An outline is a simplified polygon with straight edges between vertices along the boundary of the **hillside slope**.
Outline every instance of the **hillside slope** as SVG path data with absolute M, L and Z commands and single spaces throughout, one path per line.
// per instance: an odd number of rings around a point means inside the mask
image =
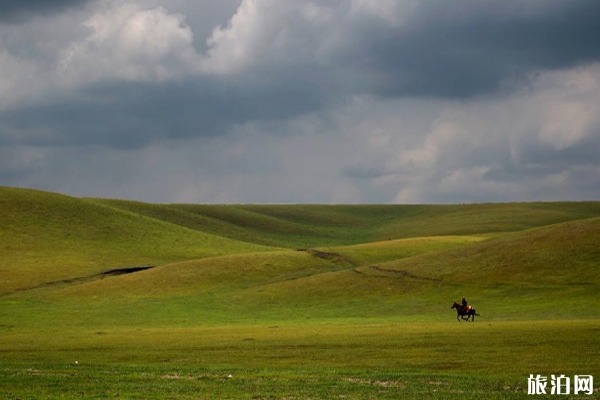
M 365 300 L 342 279 L 331 281 L 329 277 L 346 272 L 354 277 L 356 265 L 362 265 L 363 261 L 337 257 L 332 252 L 281 250 L 280 251 L 220 256 L 163 265 L 137 273 L 51 286 L 12 295 L 8 299 L 35 302 L 39 306 L 25 313 L 34 313 L 28 320 L 38 323 L 49 318 L 58 321 L 70 321 L 74 312 L 84 324 L 95 324 L 158 326 L 237 323 L 245 323 L 262 320 L 276 323 L 307 318 L 321 319 L 326 317 L 345 318 L 361 310 L 360 304 Z M 388 256 L 395 252 L 390 248 L 396 247 L 396 258 L 437 251 L 438 245 L 444 248 L 464 246 L 466 242 L 447 238 L 422 240 L 430 245 L 419 245 L 407 252 L 407 248 L 417 241 L 413 239 L 382 243 Z M 315 296 L 307 282 L 315 281 L 320 286 L 323 296 Z M 341 298 L 335 299 L 328 296 L 328 290 L 342 290 Z M 285 292 L 295 281 L 299 283 L 292 291 Z M 382 316 L 380 311 L 370 317 Z M 347 304 L 340 308 L 339 300 Z
M 116 268 L 150 264 L 155 265 L 179 260 L 194 259 L 218 255 L 264 251 L 270 249 L 263 246 L 236 241 L 145 216 L 109 207 L 83 199 L 33 190 L 0 188 L 0 279 L 0 294 L 44 284 L 50 282 L 94 274 Z
M 265 206 L 158 205 L 116 200 L 82 199 L 36 191 L 0 187 L 0 266 L 1 292 L 11 298 L 53 304 L 51 309 L 38 308 L 34 320 L 63 313 L 66 320 L 84 302 L 90 320 L 116 323 L 165 324 L 228 323 L 252 320 L 270 321 L 341 318 L 422 318 L 435 320 L 448 317 L 450 301 L 465 297 L 483 307 L 488 318 L 553 318 L 574 312 L 580 317 L 597 316 L 599 287 L 600 244 L 600 203 L 540 203 L 437 206 Z M 148 264 L 159 267 L 134 274 L 81 281 L 71 280 L 116 268 Z M 279 243 L 279 248 L 267 247 L 258 243 Z
M 568 222 L 511 234 L 474 244 L 470 246 L 431 255 L 427 255 L 409 260 L 400 260 L 379 265 L 383 269 L 395 271 L 405 271 L 445 282 L 476 282 L 480 284 L 521 284 L 550 285 L 600 285 L 600 217 L 583 220 Z
M 465 295 L 486 321 L 511 320 L 583 319 L 600 317 L 599 304 L 600 282 L 597 275 L 600 257 L 597 247 L 600 219 L 596 218 L 533 229 L 488 240 L 448 237 L 399 240 L 352 246 L 310 251 L 282 251 L 232 255 L 168 264 L 139 273 L 107 278 L 79 284 L 59 286 L 21 294 L 15 298 L 53 305 L 29 319 L 39 321 L 50 317 L 67 321 L 75 311 L 86 324 L 102 326 L 108 323 L 112 326 L 186 326 L 261 323 L 271 324 L 325 321 L 452 321 L 456 316 L 450 305 Z M 384 261 L 395 256 L 395 261 Z
M 340 246 L 397 239 L 436 236 L 469 235 L 486 235 L 520 231 L 536 227 L 587 218 L 600 217 L 600 202 L 515 203 L 501 204 L 435 205 L 202 205 L 170 204 L 158 205 L 120 200 L 90 199 L 93 201 L 205 232 L 242 241 L 291 249 L 330 246 Z
M 600 203 L 545 203 L 439 206 L 331 206 L 164 205 L 115 200 L 85 199 L 22 189 L 0 188 L 0 397 L 13 399 L 108 398 L 188 399 L 197 398 L 382 398 L 523 399 L 528 375 L 533 374 L 598 375 L 600 340 Z M 477 309 L 476 322 L 459 322 L 451 303 L 464 297 Z M 123 271 L 123 267 L 147 265 L 154 267 Z

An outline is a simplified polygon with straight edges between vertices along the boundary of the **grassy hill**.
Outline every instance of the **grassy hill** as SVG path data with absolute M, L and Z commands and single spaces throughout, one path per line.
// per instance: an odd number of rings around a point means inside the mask
M 478 284 L 494 284 L 517 285 L 521 284 L 586 286 L 587 285 L 600 285 L 600 217 L 557 224 L 502 236 L 459 249 L 413 259 L 409 261 L 403 260 L 382 264 L 385 269 L 394 270 L 405 270 L 432 279 L 442 280 L 446 282 L 474 282 Z
M 465 296 L 500 318 L 554 318 L 544 309 L 556 303 L 561 319 L 571 313 L 559 304 L 570 304 L 579 316 L 596 316 L 600 231 L 600 206 L 596 203 L 539 203 L 444 206 L 355 206 L 161 205 L 117 200 L 81 199 L 43 192 L 4 188 L 2 194 L 3 257 L 0 268 L 4 281 L 3 292 L 39 288 L 21 297 L 70 303 L 92 300 L 90 318 L 101 324 L 107 313 L 96 310 L 93 304 L 105 304 L 105 309 L 116 310 L 126 324 L 141 319 L 150 323 L 170 324 L 172 317 L 187 324 L 214 324 L 268 320 L 301 321 L 305 319 L 401 318 L 439 320 L 448 314 L 449 301 Z M 118 267 L 149 264 L 157 268 L 129 275 L 105 277 L 99 273 Z M 529 304 L 529 312 L 513 314 L 520 304 Z M 351 244 L 360 239 L 366 243 Z M 345 245 L 330 246 L 343 241 Z
M 325 246 L 339 246 L 405 238 L 440 236 L 495 234 L 520 231 L 526 229 L 574 220 L 600 216 L 600 202 L 528 203 L 453 205 L 189 205 L 181 204 L 159 205 L 119 200 L 91 199 L 96 202 L 197 230 L 247 242 L 292 249 Z
M 240 242 L 149 217 L 105 206 L 93 201 L 40 191 L 8 188 L 0 188 L 0 277 L 0 294 L 53 282 L 95 274 L 115 268 L 143 265 L 155 265 L 179 260 L 194 259 L 218 255 L 268 250 L 263 246 Z
M 105 199 L 83 199 L 26 189 L 0 188 L 0 398 L 342 398 L 523 398 L 529 373 L 598 374 L 600 315 L 600 202 L 587 202 L 450 205 L 368 205 L 356 206 L 290 205 L 199 205 L 157 204 Z M 465 295 L 481 315 L 474 324 L 458 324 L 450 305 Z M 128 274 L 102 274 L 110 270 L 147 264 L 154 268 Z

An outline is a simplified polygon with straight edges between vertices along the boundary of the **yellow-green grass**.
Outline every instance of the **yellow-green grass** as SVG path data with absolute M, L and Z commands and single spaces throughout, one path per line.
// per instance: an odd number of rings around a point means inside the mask
M 598 279 L 600 231 L 599 203 L 539 203 L 444 206 L 263 206 L 157 205 L 111 200 L 81 199 L 34 191 L 0 188 L 0 326 L 0 398 L 218 399 L 318 398 L 381 399 L 415 398 L 466 399 L 526 399 L 529 374 L 593 375 L 600 380 L 600 283 Z M 465 295 L 481 314 L 474 323 L 457 322 L 451 303 Z M 157 267 L 128 275 L 100 276 L 100 271 L 149 263 Z M 13 278 L 28 283 L 11 287 Z M 580 398 L 600 398 L 599 392 Z
M 92 279 L 85 282 L 67 282 L 6 296 L 7 300 L 18 300 L 10 315 L 22 315 L 32 302 L 37 313 L 25 319 L 37 323 L 47 318 L 56 320 L 67 319 L 74 313 L 79 315 L 78 320 L 100 324 L 109 320 L 111 324 L 131 324 L 137 321 L 143 325 L 197 324 L 200 320 L 204 324 L 243 323 L 261 320 L 270 321 L 331 317 L 344 319 L 353 317 L 355 310 L 339 307 L 338 303 L 329 298 L 331 288 L 348 289 L 342 285 L 365 285 L 360 291 L 343 293 L 342 298 L 353 297 L 352 301 L 363 302 L 365 288 L 371 287 L 370 297 L 383 290 L 381 301 L 390 316 L 389 301 L 396 301 L 384 292 L 389 285 L 380 279 L 373 280 L 374 286 L 354 271 L 355 264 L 342 263 L 311 251 L 287 251 L 253 253 L 215 257 L 163 265 L 146 271 L 121 276 Z M 402 257 L 436 251 L 441 247 L 460 246 L 470 242 L 444 238 L 437 238 L 423 241 L 407 253 L 407 246 L 416 240 L 404 240 L 366 246 L 385 248 L 388 256 Z M 329 278 L 336 271 L 351 277 L 350 281 L 340 278 L 329 288 Z M 310 295 L 313 280 L 324 296 Z M 298 281 L 299 290 L 286 288 Z M 314 308 L 315 301 L 324 303 Z M 367 251 L 364 262 L 370 261 Z M 374 312 L 372 318 L 382 316 Z M 391 281 L 394 286 L 401 281 Z
M 569 376 L 599 373 L 600 324 L 596 321 L 575 321 L 499 322 L 474 324 L 438 323 L 322 324 L 282 325 L 274 326 L 254 325 L 184 328 L 136 329 L 116 328 L 99 331 L 85 329 L 8 332 L 0 343 L 0 395 L 11 398 L 221 399 L 293 398 L 410 399 L 434 398 L 447 399 L 519 399 L 527 397 L 527 378 L 532 374 Z M 597 393 L 580 398 L 599 398 Z
M 437 236 L 498 234 L 519 231 L 536 227 L 574 220 L 600 216 L 600 202 L 524 203 L 452 205 L 188 205 L 183 204 L 151 205 L 146 203 L 95 199 L 94 201 L 191 228 L 242 241 L 292 249 L 328 246 L 338 246 L 405 238 Z
M 26 319 L 40 321 L 50 316 L 67 319 L 76 309 L 81 321 L 102 325 L 103 321 L 119 325 L 137 324 L 141 326 L 204 325 L 292 322 L 319 320 L 353 321 L 366 320 L 440 321 L 452 318 L 451 302 L 466 296 L 487 320 L 595 319 L 599 317 L 597 268 L 600 264 L 596 245 L 599 218 L 556 225 L 484 241 L 466 238 L 463 242 L 447 238 L 402 240 L 336 249 L 341 255 L 354 254 L 350 263 L 308 251 L 284 251 L 233 255 L 165 265 L 139 273 L 75 284 L 58 285 L 7 297 L 21 302 L 12 306 L 16 316 L 22 314 L 30 302 L 38 303 L 36 315 Z M 571 252 L 567 260 L 559 257 L 566 245 Z M 406 258 L 386 263 L 378 262 L 392 256 Z M 417 243 L 410 254 L 405 247 L 411 243 Z M 385 250 L 380 254 L 370 252 L 379 247 Z M 460 247 L 449 250 L 438 250 L 451 245 Z
M 372 263 L 379 263 L 411 257 L 422 254 L 432 253 L 459 247 L 484 240 L 485 237 L 464 235 L 466 236 L 435 236 L 392 240 L 345 246 L 319 248 L 317 250 L 335 255 L 343 259 L 356 266 Z
M 86 276 L 117 268 L 144 265 L 155 265 L 178 260 L 193 259 L 217 255 L 269 250 L 267 247 L 233 240 L 187 228 L 144 216 L 104 206 L 90 201 L 62 195 L 31 190 L 0 188 L 0 283 L 0 295 L 53 282 Z
M 436 279 L 448 282 L 471 282 L 479 284 L 488 284 L 596 286 L 600 284 L 600 217 L 553 225 L 499 237 L 458 249 L 408 260 L 394 261 L 382 266 L 387 269 L 408 271 L 430 279 Z

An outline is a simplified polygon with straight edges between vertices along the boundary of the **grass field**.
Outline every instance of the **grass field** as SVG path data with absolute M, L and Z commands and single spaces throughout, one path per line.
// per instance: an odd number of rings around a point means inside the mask
M 102 199 L 82 199 L 31 190 L 0 187 L 0 398 L 13 399 L 416 399 L 528 399 L 527 377 L 533 375 L 594 375 L 595 393 L 560 398 L 599 398 L 600 375 L 600 203 L 536 203 L 439 206 L 201 205 L 166 205 Z M 465 296 L 481 315 L 472 323 L 458 322 L 451 304 Z M 152 266 L 137 273 L 118 274 L 113 270 L 137 266 Z

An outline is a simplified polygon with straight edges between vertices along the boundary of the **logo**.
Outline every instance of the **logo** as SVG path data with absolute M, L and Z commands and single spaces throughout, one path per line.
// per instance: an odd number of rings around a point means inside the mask
M 547 394 L 556 395 L 583 394 L 590 395 L 594 393 L 593 379 L 593 375 L 575 375 L 572 379 L 562 374 L 558 376 L 554 375 L 550 375 L 550 380 L 545 376 L 531 374 L 528 380 L 528 395 L 543 395 Z

